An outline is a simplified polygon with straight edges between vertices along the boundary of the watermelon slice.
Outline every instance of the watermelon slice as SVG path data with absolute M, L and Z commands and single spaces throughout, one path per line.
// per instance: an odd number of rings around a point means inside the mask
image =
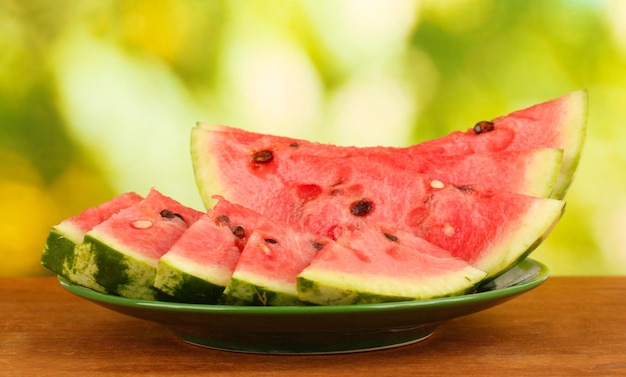
M 327 239 L 311 233 L 298 231 L 287 224 L 273 220 L 247 208 L 230 202 L 223 198 L 219 198 L 219 203 L 214 207 L 215 212 L 228 219 L 233 231 L 241 236 L 244 243 L 242 252 L 224 294 L 254 305 L 302 305 L 303 303 L 298 297 L 296 285 L 296 277 L 313 259 L 321 248 L 328 243 Z
M 394 231 L 391 234 L 389 228 L 376 225 L 369 225 L 347 230 L 333 243 L 321 250 L 318 256 L 297 276 L 297 286 L 302 300 L 321 305 L 336 305 L 359 304 L 425 299 L 461 294 L 472 291 L 478 283 L 486 277 L 485 272 L 475 268 L 466 262 L 453 256 L 448 252 L 407 233 Z
M 153 189 L 142 201 L 118 212 L 86 233 L 83 242 L 76 247 L 76 256 L 72 274 L 72 280 L 83 286 L 107 293 L 138 299 L 154 299 L 158 292 L 153 286 L 159 258 L 166 253 L 187 228 L 201 217 L 203 213 L 187 207 Z
M 95 207 L 89 208 L 77 215 L 66 219 L 60 223 L 51 227 L 50 232 L 47 238 L 42 255 L 41 260 L 42 265 L 57 274 L 69 278 L 71 274 L 69 272 L 74 264 L 74 249 L 76 245 L 82 243 L 85 233 L 90 230 L 96 225 L 107 219 L 115 213 L 123 209 L 131 206 L 142 200 L 141 196 L 133 192 L 128 192 L 120 195 L 110 200 Z
M 264 161 L 283 161 L 290 158 L 295 161 L 297 155 L 311 155 L 329 158 L 346 158 L 352 156 L 366 156 L 401 168 L 431 175 L 436 179 L 462 185 L 473 184 L 535 196 L 545 196 L 546 190 L 551 191 L 550 197 L 562 199 L 570 184 L 580 156 L 586 128 L 586 92 L 581 90 L 547 102 L 497 118 L 490 122 L 481 122 L 466 132 L 455 132 L 447 136 L 405 148 L 377 147 L 358 148 L 326 145 L 298 139 L 259 134 L 224 126 L 200 124 L 192 131 L 192 157 L 197 183 L 206 207 L 214 205 L 211 197 L 216 191 L 232 199 L 251 194 L 245 190 L 256 185 L 241 185 L 240 181 L 247 172 L 261 167 Z M 563 155 L 558 157 L 541 155 L 532 156 L 533 152 L 522 153 L 517 162 L 510 162 L 511 155 L 469 156 L 478 153 L 520 151 L 545 148 L 562 150 Z M 469 177 L 463 173 L 468 167 L 473 168 Z M 562 163 L 557 167 L 554 160 L 560 158 Z M 464 161 L 468 158 L 477 159 L 475 163 Z
M 220 217 L 210 211 L 192 225 L 159 260 L 154 285 L 158 289 L 166 294 L 168 300 L 180 302 L 204 304 L 216 304 L 222 302 L 223 292 L 231 277 L 233 271 L 241 253 L 241 249 L 237 242 L 238 239 L 225 221 L 220 221 Z
M 337 240 L 346 227 L 357 227 L 367 223 L 393 224 L 397 228 L 414 234 L 466 261 L 475 267 L 487 272 L 489 277 L 497 275 L 534 249 L 550 231 L 563 212 L 564 202 L 559 200 L 533 197 L 502 191 L 496 191 L 474 186 L 460 186 L 432 179 L 427 176 L 392 168 L 382 163 L 378 164 L 365 157 L 360 158 L 352 157 L 348 166 L 340 159 L 319 158 L 306 160 L 320 172 L 310 181 L 299 181 L 295 179 L 303 171 L 310 176 L 313 171 L 301 170 L 284 170 L 279 166 L 272 178 L 273 191 L 268 189 L 264 214 L 318 234 Z M 254 203 L 244 202 L 245 205 L 258 205 L 258 199 Z

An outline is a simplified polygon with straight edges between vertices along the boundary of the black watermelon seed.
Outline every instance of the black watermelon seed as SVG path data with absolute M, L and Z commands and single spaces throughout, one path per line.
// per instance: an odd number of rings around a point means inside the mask
M 164 209 L 160 211 L 160 215 L 164 218 L 168 219 L 172 219 L 176 217 L 177 217 L 184 221 L 184 218 L 179 214 L 172 211 L 168 209 Z
M 473 129 L 476 134 L 479 134 L 492 131 L 494 130 L 495 126 L 493 122 L 485 121 L 481 121 L 476 124 Z
M 398 237 L 394 235 L 384 232 L 385 237 L 394 242 L 398 242 Z
M 476 189 L 471 185 L 457 185 L 459 186 L 454 186 L 461 191 L 466 192 L 472 192 Z
M 232 228 L 232 233 L 237 237 L 241 239 L 245 237 L 245 228 L 242 226 L 234 226 L 236 227 Z
M 315 240 L 312 244 L 313 248 L 317 250 L 318 251 L 322 250 L 326 245 L 324 243 L 316 241 Z
M 288 146 L 293 147 L 295 147 L 293 148 L 299 147 L 299 143 L 295 142 L 292 143 Z
M 266 241 L 264 242 L 271 244 L 277 244 L 278 242 L 277 240 L 269 238 L 263 240 Z
M 273 158 L 273 152 L 269 150 L 263 150 L 253 154 L 252 158 L 254 162 L 259 163 L 266 163 L 270 162 Z
M 215 221 L 216 225 L 225 225 L 229 224 L 230 220 L 228 216 L 224 215 L 219 215 L 216 219 Z
M 350 205 L 350 209 L 351 213 L 355 216 L 365 216 L 370 213 L 373 209 L 373 203 L 369 201 L 365 200 L 361 200 L 363 201 L 358 201 L 354 202 Z

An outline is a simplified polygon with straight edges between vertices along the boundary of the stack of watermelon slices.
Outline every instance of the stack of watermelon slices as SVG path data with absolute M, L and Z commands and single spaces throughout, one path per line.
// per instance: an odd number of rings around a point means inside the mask
M 254 133 L 231 127 L 199 124 L 192 130 L 191 151 L 197 185 L 207 210 L 202 212 L 186 207 L 153 189 L 144 199 L 135 194 L 127 194 L 70 219 L 52 228 L 42 258 L 43 265 L 73 282 L 103 292 L 136 298 L 211 304 L 270 305 L 337 305 L 423 299 L 462 294 L 473 291 L 478 284 L 498 276 L 534 250 L 560 219 L 565 206 L 564 197 L 576 170 L 586 131 L 586 91 L 579 91 L 490 121 L 478 122 L 473 128 L 405 148 L 335 146 L 291 138 Z

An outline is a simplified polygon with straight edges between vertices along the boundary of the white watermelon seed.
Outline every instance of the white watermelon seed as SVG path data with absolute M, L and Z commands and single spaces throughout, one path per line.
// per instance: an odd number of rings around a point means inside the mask
M 451 224 L 447 223 L 444 224 L 444 230 L 443 228 L 444 235 L 449 237 L 454 235 L 455 234 L 455 230 L 453 226 Z
M 151 221 L 147 220 L 138 220 L 134 221 L 130 224 L 133 228 L 140 229 L 147 229 L 151 227 L 153 225 Z
M 433 188 L 438 189 L 440 189 L 444 187 L 444 183 L 438 180 L 434 180 L 430 182 L 430 186 Z

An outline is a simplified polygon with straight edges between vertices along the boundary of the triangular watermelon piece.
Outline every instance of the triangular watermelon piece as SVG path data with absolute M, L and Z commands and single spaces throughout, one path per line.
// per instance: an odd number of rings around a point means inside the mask
M 41 258 L 42 265 L 57 274 L 69 278 L 71 275 L 70 271 L 73 267 L 75 255 L 74 250 L 75 246 L 82 243 L 85 233 L 111 216 L 123 209 L 131 206 L 137 203 L 143 199 L 141 196 L 133 192 L 128 192 L 117 196 L 110 200 L 95 207 L 89 208 L 77 215 L 66 219 L 60 223 L 51 227 L 50 232 L 47 238 Z
M 153 286 L 159 258 L 166 253 L 187 228 L 201 217 L 204 213 L 182 205 L 173 199 L 162 194 L 153 188 L 145 198 L 133 206 L 123 209 L 85 233 L 83 242 L 75 248 L 76 257 L 72 272 L 71 280 L 83 286 L 99 291 L 136 299 L 154 299 L 159 292 Z
M 212 211 L 209 212 L 189 227 L 167 252 L 159 259 L 154 285 L 158 289 L 166 294 L 165 298 L 172 301 L 203 304 L 217 304 L 223 302 L 223 291 L 230 280 L 233 271 L 241 254 L 241 247 L 238 242 L 239 238 L 233 233 L 229 224 Z
M 486 273 L 473 267 L 465 261 L 454 257 L 448 252 L 407 233 L 394 231 L 391 234 L 388 228 L 375 224 L 345 230 L 335 243 L 331 243 L 325 247 L 306 269 L 296 278 L 301 299 L 318 305 L 337 305 L 360 304 L 425 299 L 461 294 L 472 291 L 477 284 L 484 279 Z

